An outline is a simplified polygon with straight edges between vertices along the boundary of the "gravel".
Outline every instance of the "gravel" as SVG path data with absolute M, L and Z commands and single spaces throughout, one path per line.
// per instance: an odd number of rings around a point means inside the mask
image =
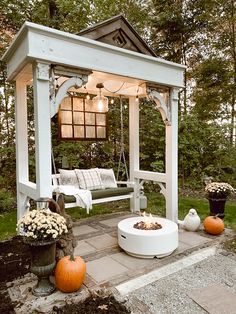
M 140 309 L 140 302 L 146 309 L 145 313 L 162 314 L 170 314 L 174 313 L 189 314 L 193 313 L 195 314 L 208 313 L 191 299 L 188 295 L 188 292 L 197 288 L 202 288 L 217 283 L 222 285 L 234 292 L 236 292 L 236 259 L 234 254 L 225 254 L 225 251 L 218 250 L 216 254 L 194 265 L 184 269 L 137 290 L 125 297 L 128 306 L 132 309 L 132 313 L 139 313 Z M 138 307 L 134 304 L 139 300 Z

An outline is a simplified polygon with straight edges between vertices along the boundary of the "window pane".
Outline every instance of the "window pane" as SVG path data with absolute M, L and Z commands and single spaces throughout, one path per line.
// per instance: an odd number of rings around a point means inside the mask
M 70 96 L 72 97 L 65 97 L 62 102 L 60 107 L 60 111 L 58 115 L 58 120 L 60 128 L 61 134 L 61 138 L 68 139 L 97 139 L 99 140 L 107 138 L 107 114 L 102 112 L 98 111 L 92 100 L 89 100 L 78 97 Z
M 63 124 L 72 124 L 72 112 L 70 111 L 61 111 L 61 115 L 60 116 L 62 125 Z
M 85 124 L 88 125 L 95 125 L 95 114 L 93 113 L 85 113 Z
M 106 138 L 106 127 L 97 127 L 97 138 Z
M 106 124 L 106 115 L 104 114 L 97 114 L 97 125 L 101 125 L 105 126 Z
M 82 112 L 74 112 L 73 116 L 74 120 L 74 124 L 84 124 L 84 113 Z
M 92 99 L 87 100 L 89 99 L 85 99 L 85 111 L 94 111 L 93 108 L 93 103 Z
M 84 138 L 84 126 L 74 126 L 74 137 L 77 138 Z
M 87 126 L 86 129 L 86 138 L 95 138 L 95 127 L 91 126 Z
M 73 100 L 73 109 L 76 110 L 83 111 L 83 100 L 82 98 L 78 98 L 74 97 Z
M 98 111 L 97 106 L 93 104 L 92 100 L 85 100 L 85 111 L 93 112 L 97 112 Z
M 72 126 L 68 125 L 62 125 L 61 128 L 61 137 L 64 138 L 72 138 L 73 136 L 72 130 Z
M 60 107 L 61 109 L 65 109 L 69 110 L 73 109 L 71 107 L 71 98 L 69 97 L 65 97 L 62 101 Z

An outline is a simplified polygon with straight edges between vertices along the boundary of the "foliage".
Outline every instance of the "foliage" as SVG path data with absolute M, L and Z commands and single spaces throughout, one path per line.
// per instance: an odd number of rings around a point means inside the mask
M 93 24 L 107 19 L 113 16 L 121 14 L 127 19 L 136 30 L 139 34 L 146 37 L 147 33 L 148 15 L 149 11 L 149 7 L 147 2 L 142 0 L 128 0 L 130 1 L 122 0 L 118 1 L 112 0 L 92 0 L 91 3 L 91 20 Z
M 41 209 L 39 210 L 35 210 L 29 211 L 19 220 L 17 224 L 17 228 L 19 232 L 19 234 L 27 238 L 31 241 L 38 241 L 51 240 L 59 238 L 63 234 L 68 232 L 67 228 L 66 221 L 64 217 L 56 213 L 50 211 L 50 209 Z
M 212 176 L 216 180 L 228 181 L 233 183 L 236 179 L 235 174 L 235 156 L 236 150 L 230 143 L 228 135 L 229 133 L 228 125 L 220 125 L 215 122 L 206 122 L 203 120 L 199 120 L 197 115 L 193 113 L 192 115 L 188 115 L 184 120 L 180 121 L 179 132 L 179 173 L 182 179 L 182 187 L 190 182 L 191 188 L 201 188 L 204 176 Z M 194 185 L 194 178 L 197 178 L 196 185 Z
M 156 109 L 155 104 L 147 101 L 142 101 L 140 105 L 140 159 L 140 169 L 150 171 L 164 172 L 165 168 L 165 125 L 164 125 L 159 111 Z M 147 129 L 147 120 L 149 126 Z
M 0 213 L 1 213 L 12 210 L 15 206 L 15 199 L 12 194 L 11 192 L 4 188 L 0 189 Z
M 8 212 L 0 213 L 0 241 L 2 241 L 8 239 L 16 234 L 16 224 L 17 220 L 16 215 L 16 210 Z

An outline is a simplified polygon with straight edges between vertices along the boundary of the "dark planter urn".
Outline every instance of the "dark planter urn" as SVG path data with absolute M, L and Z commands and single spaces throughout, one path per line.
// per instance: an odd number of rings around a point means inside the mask
M 210 215 L 213 216 L 218 215 L 219 218 L 224 219 L 224 214 L 226 199 L 214 199 L 208 198 L 210 207 Z
M 56 240 L 40 241 L 30 241 L 24 238 L 24 242 L 28 244 L 30 249 L 31 255 L 31 264 L 30 271 L 36 275 L 37 275 L 38 279 L 37 285 L 32 289 L 34 296 L 46 296 L 51 294 L 55 290 L 55 286 L 50 282 L 49 277 L 53 270 L 56 264 L 55 258 L 56 248 Z

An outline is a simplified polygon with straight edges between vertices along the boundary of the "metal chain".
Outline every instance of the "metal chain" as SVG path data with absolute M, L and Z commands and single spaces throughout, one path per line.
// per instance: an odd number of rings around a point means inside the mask
M 117 174 L 117 181 L 119 178 L 120 169 L 122 161 L 123 158 L 123 162 L 125 169 L 126 179 L 129 180 L 129 177 L 127 165 L 125 155 L 125 149 L 124 138 L 124 128 L 123 111 L 123 107 L 122 98 L 120 95 L 120 118 L 121 136 L 121 146 L 119 160 Z

